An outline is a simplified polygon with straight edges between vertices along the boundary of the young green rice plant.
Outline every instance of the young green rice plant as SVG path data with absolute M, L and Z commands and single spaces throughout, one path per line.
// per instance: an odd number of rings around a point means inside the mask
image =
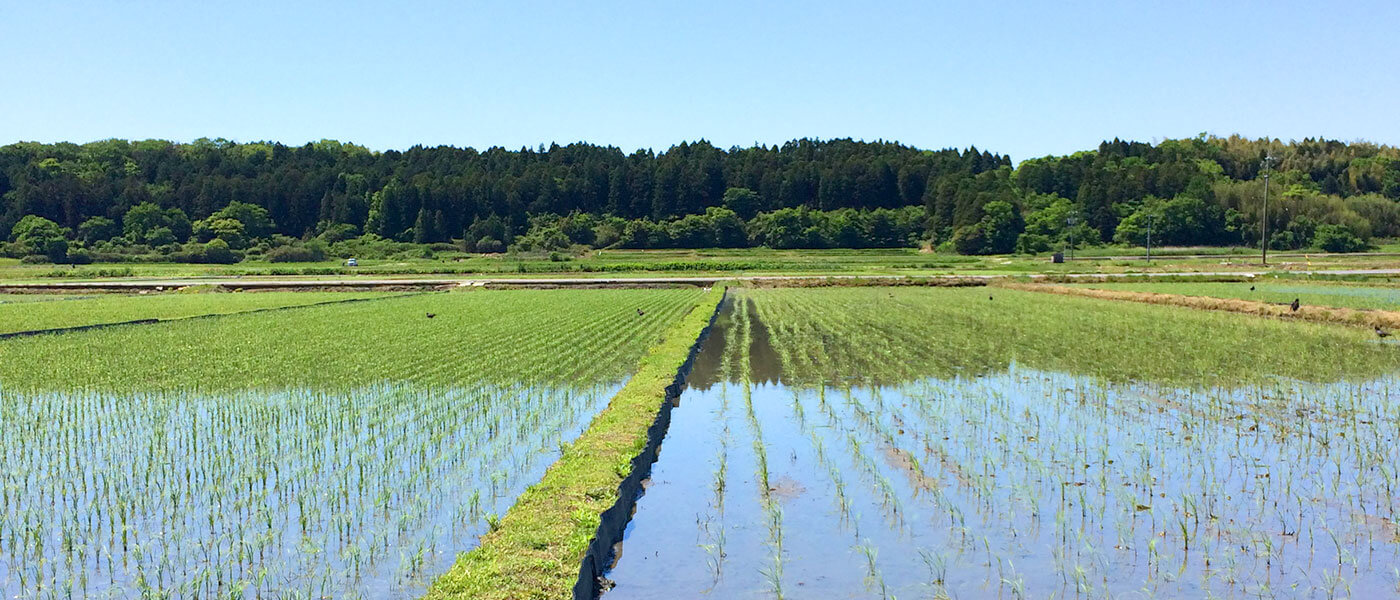
M 683 290 L 615 294 L 517 292 L 427 295 L 0 342 L 6 358 L 71 355 L 82 346 L 107 348 L 89 363 L 66 361 L 79 376 L 67 384 L 42 373 L 0 378 L 0 555 L 23 558 L 0 563 L 0 587 L 8 594 L 30 596 L 71 585 L 161 597 L 219 597 L 301 593 L 324 597 L 413 597 L 506 508 L 617 389 L 629 366 L 694 292 Z M 384 334 L 396 330 L 402 335 L 475 349 L 431 355 Z M 207 347 L 164 365 L 165 352 L 181 346 L 186 335 Z M 514 311 L 514 321 L 490 318 L 499 311 Z M 278 341 L 304 339 L 309 350 Z M 388 342 L 355 344 L 377 335 Z M 144 360 L 138 374 L 122 371 Z M 373 323 L 361 331 L 344 323 Z
M 29 302 L 16 304 L 0 303 L 0 334 L 66 328 L 151 319 L 182 319 L 196 316 L 233 314 L 252 311 L 391 297 L 403 294 L 375 292 L 241 292 L 235 293 L 128 295 L 101 295 L 61 302 Z

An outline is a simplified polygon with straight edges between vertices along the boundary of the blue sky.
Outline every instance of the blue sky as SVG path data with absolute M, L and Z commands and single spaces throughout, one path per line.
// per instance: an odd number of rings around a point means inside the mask
M 1088 149 L 1113 136 L 1146 141 L 1208 132 L 1289 139 L 1312 136 L 1400 144 L 1400 2 L 1155 2 L 1149 3 L 989 2 L 586 2 L 177 2 L 0 0 L 0 144 L 23 140 L 82 142 L 107 138 L 275 140 L 293 144 L 330 137 L 380 150 L 421 144 L 511 148 L 577 141 L 662 150 L 682 140 L 707 139 L 720 146 L 780 143 L 797 137 L 891 139 L 926 148 L 976 146 L 1022 158 Z

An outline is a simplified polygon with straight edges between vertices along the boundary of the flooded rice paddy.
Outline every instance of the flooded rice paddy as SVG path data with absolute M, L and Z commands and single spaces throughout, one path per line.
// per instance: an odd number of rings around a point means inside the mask
M 474 386 L 439 388 L 384 384 L 344 392 L 288 391 L 209 396 L 172 394 L 134 395 L 0 393 L 0 557 L 0 589 L 7 598 L 234 598 L 414 598 L 463 551 L 557 458 L 561 444 L 573 439 L 620 386 L 611 384 L 584 388 Z
M 823 382 L 789 379 L 755 301 L 742 296 L 726 306 L 693 371 L 609 578 L 616 585 L 605 598 L 969 598 L 1382 597 L 1400 590 L 1400 530 L 1396 523 L 1400 421 L 1400 381 L 1392 376 L 1334 383 L 1307 383 L 1284 379 L 1245 386 L 1180 386 L 1105 379 L 1030 368 L 1014 362 L 995 371 L 872 382 L 834 367 Z

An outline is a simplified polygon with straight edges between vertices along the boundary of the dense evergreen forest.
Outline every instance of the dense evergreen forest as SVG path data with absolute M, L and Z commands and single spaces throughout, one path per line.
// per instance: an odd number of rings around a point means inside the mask
M 1400 237 L 1400 150 L 1386 146 L 1310 139 L 1292 142 L 1199 136 L 1151 144 L 1113 140 L 1089 151 L 1027 160 L 1015 167 L 1009 157 L 978 149 L 923 150 L 895 143 L 802 139 L 781 146 L 720 149 L 704 141 L 680 144 L 660 153 L 581 144 L 512 150 L 441 147 L 378 152 L 329 140 L 300 146 L 201 139 L 191 143 L 109 140 L 83 144 L 15 143 L 0 150 L 0 252 L 34 262 L 167 260 L 229 263 L 247 257 L 289 261 L 459 248 L 476 252 L 566 251 L 583 247 L 676 248 L 768 246 L 776 248 L 932 246 L 943 251 L 973 254 L 1050 251 L 1074 243 L 1143 245 L 1150 225 L 1154 245 L 1259 245 L 1264 157 L 1273 154 L 1270 188 L 1270 248 L 1365 249 L 1373 238 Z

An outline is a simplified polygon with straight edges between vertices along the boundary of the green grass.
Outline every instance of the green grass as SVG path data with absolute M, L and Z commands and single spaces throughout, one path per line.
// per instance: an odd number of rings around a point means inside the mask
M 743 290 L 739 298 L 751 298 L 790 379 L 801 382 L 825 381 L 834 371 L 856 374 L 853 381 L 902 381 L 932 376 L 974 375 L 1003 370 L 1013 362 L 1038 369 L 1094 376 L 1117 381 L 1150 381 L 1176 384 L 1232 386 L 1279 377 L 1315 381 L 1362 378 L 1393 371 L 1400 365 L 1400 346 L 1378 343 L 1371 331 L 1323 324 L 1288 322 L 1243 315 L 992 288 L 833 288 Z
M 79 293 L 71 294 L 40 294 L 18 293 L 0 293 L 0 304 L 10 304 L 51 301 L 56 300 L 72 300 L 86 298 L 91 296 Z
M 10 388 L 58 390 L 93 389 L 112 391 L 180 390 L 220 391 L 255 388 L 293 388 L 344 389 L 389 381 L 442 385 L 484 378 L 507 384 L 526 382 L 566 383 L 581 373 L 607 372 L 618 379 L 632 370 L 641 351 L 702 294 L 697 288 L 659 290 L 486 290 L 414 295 L 365 302 L 312 306 L 299 309 L 12 339 L 0 341 L 0 384 Z
M 616 501 L 618 486 L 630 471 L 630 462 L 645 446 L 647 431 L 655 419 L 669 385 L 724 293 L 718 286 L 697 303 L 643 356 L 639 370 L 574 443 L 570 444 L 540 482 L 522 494 L 514 507 L 502 518 L 496 530 L 483 536 L 481 546 L 461 556 L 452 569 L 435 581 L 426 598 L 517 599 L 553 599 L 569 597 L 579 571 L 581 561 L 600 521 L 599 515 Z
M 226 314 L 278 307 L 297 306 L 362 298 L 384 297 L 383 293 L 322 292 L 318 293 L 283 292 L 261 292 L 257 293 L 125 295 L 101 296 L 55 302 L 40 302 L 0 303 L 0 333 L 7 333 L 65 328 L 148 319 L 177 319 L 210 314 Z
M 318 278 L 370 276 L 422 277 L 439 276 L 522 277 L 626 277 L 664 274 L 718 276 L 793 274 L 816 275 L 919 275 L 965 273 L 1000 274 L 1052 273 L 1125 273 L 1159 271 L 1259 270 L 1257 252 L 1246 248 L 1154 248 L 1154 256 L 1199 255 L 1204 256 L 1147 262 L 1136 258 L 1140 249 L 1109 247 L 1077 250 L 1077 260 L 1061 264 L 1051 264 L 1049 253 L 1040 255 L 968 256 L 927 252 L 912 248 L 775 250 L 766 248 L 659 250 L 598 250 L 576 255 L 562 253 L 556 261 L 544 253 L 491 255 L 441 253 L 434 258 L 362 259 L 358 267 L 346 267 L 339 260 L 310 263 L 272 263 L 253 261 L 229 265 L 204 265 L 165 263 L 122 263 L 66 266 L 0 263 L 0 281 L 31 282 L 120 278 L 281 277 Z M 1270 264 L 1278 268 L 1364 268 L 1394 266 L 1393 257 L 1309 253 L 1280 255 Z
M 1400 310 L 1400 287 L 1395 287 L 1307 283 L 1284 281 L 1260 281 L 1252 282 L 1214 283 L 1210 282 L 1175 282 L 1169 283 L 1147 282 L 1078 284 L 1084 287 L 1114 290 L 1240 299 L 1277 304 L 1291 303 L 1295 298 L 1305 305 L 1338 307 L 1355 309 Z

